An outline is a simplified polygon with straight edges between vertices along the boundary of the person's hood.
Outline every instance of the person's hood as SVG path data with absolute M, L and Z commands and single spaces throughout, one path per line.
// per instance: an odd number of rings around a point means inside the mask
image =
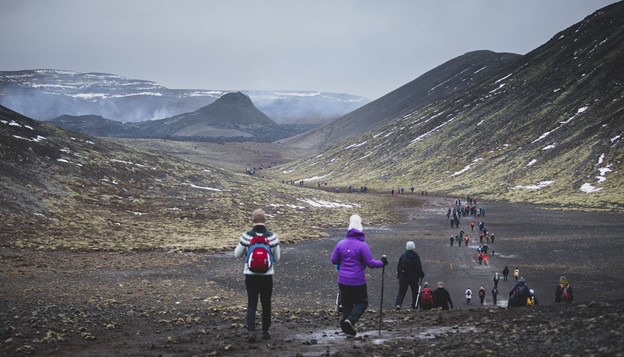
M 365 241 L 365 236 L 364 232 L 354 228 L 352 228 L 347 232 L 346 237 L 349 238 L 357 239 L 361 241 Z

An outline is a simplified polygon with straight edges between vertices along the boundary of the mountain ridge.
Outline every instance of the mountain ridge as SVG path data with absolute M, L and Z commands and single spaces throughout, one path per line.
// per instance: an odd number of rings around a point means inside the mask
M 491 51 L 481 50 L 470 52 L 452 59 L 438 66 L 415 79 L 383 96 L 321 127 L 282 141 L 284 144 L 311 149 L 322 150 L 341 141 L 373 129 L 400 116 L 408 114 L 424 106 L 430 105 L 450 94 L 463 90 L 496 71 L 521 58 L 520 54 L 498 53 Z
M 285 165 L 279 172 L 273 170 L 276 179 L 305 180 L 318 176 L 335 186 L 364 185 L 382 190 L 416 185 L 418 191 L 427 190 L 449 195 L 477 195 L 489 198 L 562 205 L 569 207 L 624 209 L 623 143 L 624 133 L 624 74 L 620 69 L 624 56 L 624 3 L 617 3 L 604 8 L 557 34 L 550 40 L 513 63 L 464 91 L 455 93 L 430 105 L 380 126 L 374 130 L 336 145 L 312 158 Z

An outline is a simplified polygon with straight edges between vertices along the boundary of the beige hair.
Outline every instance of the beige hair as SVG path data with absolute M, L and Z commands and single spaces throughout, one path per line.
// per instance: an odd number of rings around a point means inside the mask
M 264 210 L 259 208 L 252 212 L 252 222 L 255 223 L 265 223 L 266 221 L 266 215 Z

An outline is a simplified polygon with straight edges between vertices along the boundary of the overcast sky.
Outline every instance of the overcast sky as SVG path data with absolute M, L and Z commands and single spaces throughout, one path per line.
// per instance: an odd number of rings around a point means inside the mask
M 474 50 L 487 50 L 525 54 L 546 42 L 558 32 L 581 20 L 596 10 L 617 1 L 609 0 L 357 0 L 170 0 L 0 0 L 0 70 L 41 69 L 63 69 L 81 72 L 101 72 L 154 81 L 170 88 L 240 90 L 304 90 L 346 93 L 364 96 L 373 100 L 395 89 L 452 58 Z

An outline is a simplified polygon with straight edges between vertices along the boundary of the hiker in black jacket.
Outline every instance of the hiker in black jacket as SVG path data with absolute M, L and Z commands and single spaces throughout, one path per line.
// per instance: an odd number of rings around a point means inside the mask
M 416 309 L 416 304 L 418 292 L 419 280 L 424 278 L 421 261 L 418 255 L 415 251 L 415 243 L 409 240 L 406 244 L 406 251 L 400 256 L 397 268 L 397 277 L 399 281 L 399 290 L 396 299 L 396 310 L 400 309 L 405 296 L 407 292 L 408 286 L 411 290 L 412 296 L 411 308 Z

